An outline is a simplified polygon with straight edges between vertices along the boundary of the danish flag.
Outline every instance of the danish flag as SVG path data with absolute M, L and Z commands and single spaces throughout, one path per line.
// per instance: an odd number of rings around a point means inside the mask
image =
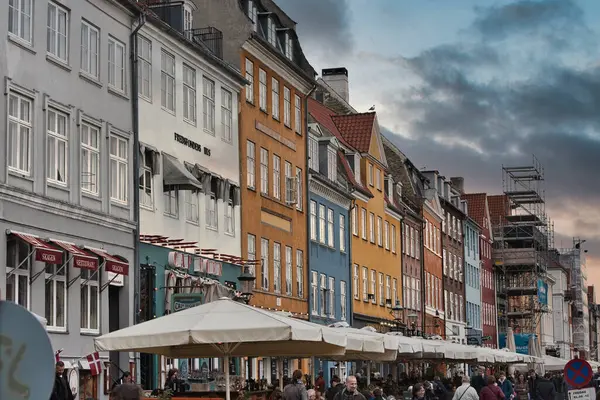
M 92 376 L 99 375 L 102 371 L 102 363 L 99 357 L 99 352 L 95 352 L 88 355 L 87 354 L 87 359 L 90 369 L 91 374 Z

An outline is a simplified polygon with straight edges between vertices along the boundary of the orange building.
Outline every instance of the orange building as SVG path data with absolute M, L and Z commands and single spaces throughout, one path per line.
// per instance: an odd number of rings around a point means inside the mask
M 307 219 L 306 214 L 307 184 L 307 153 L 306 100 L 314 85 L 315 72 L 303 55 L 295 30 L 295 23 L 271 2 L 248 2 L 248 15 L 254 26 L 254 31 L 241 49 L 241 69 L 249 82 L 242 96 L 240 110 L 240 153 L 242 169 L 241 210 L 242 254 L 245 258 L 261 260 L 255 267 L 256 284 L 251 304 L 271 309 L 291 312 L 294 316 L 308 318 L 307 287 Z
M 398 190 L 389 171 L 383 147 L 380 131 L 375 112 L 361 114 L 337 115 L 331 117 L 345 141 L 356 150 L 356 154 L 347 156 L 353 161 L 352 168 L 356 179 L 370 196 L 355 191 L 355 200 L 352 210 L 352 239 L 351 244 L 353 288 L 353 326 L 360 327 L 370 325 L 381 331 L 388 331 L 394 324 L 391 309 L 402 297 L 401 251 L 400 231 L 401 213 L 397 205 Z
M 425 192 L 425 199 L 422 211 L 425 225 L 423 233 L 424 277 L 425 317 L 424 321 L 423 332 L 427 334 L 445 336 L 444 323 L 443 271 L 441 226 L 444 215 L 437 193 L 434 189 L 427 188 Z

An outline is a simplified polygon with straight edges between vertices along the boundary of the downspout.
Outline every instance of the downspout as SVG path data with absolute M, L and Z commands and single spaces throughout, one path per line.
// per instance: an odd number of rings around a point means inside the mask
M 308 118 L 308 99 L 316 89 L 317 85 L 315 83 L 306 95 L 304 99 L 304 129 L 305 133 L 304 137 L 305 143 L 305 157 L 304 172 L 306 188 L 304 199 L 303 209 L 306 216 L 305 220 L 306 226 L 306 255 L 305 253 L 306 263 L 305 284 L 307 288 L 307 303 L 308 319 L 310 322 L 312 315 L 311 302 L 310 277 L 310 221 L 308 208 L 310 193 L 309 185 L 310 179 L 310 175 L 308 165 L 309 165 L 308 160 L 309 155 L 308 151 L 309 145 Z M 314 371 L 314 364 L 310 366 Z
M 348 296 L 348 289 L 347 292 L 347 296 L 350 300 L 349 302 L 348 315 L 349 325 L 353 327 L 353 315 L 354 295 L 353 290 L 356 290 L 353 285 L 354 283 L 353 273 L 352 250 L 353 233 L 352 231 L 352 213 L 355 207 L 357 207 L 355 199 L 351 199 L 351 204 L 348 211 L 348 218 L 349 226 L 348 233 L 349 231 L 348 249 L 349 249 L 348 253 L 349 261 L 348 259 L 349 269 L 349 284 L 346 286 L 350 288 L 350 296 Z M 358 223 L 358 221 L 355 222 Z
M 446 276 L 444 273 L 443 265 L 442 267 L 442 291 L 444 315 L 443 326 L 443 332 L 442 337 L 445 341 L 446 340 L 447 334 L 447 314 L 445 298 L 444 294 L 446 287 Z M 442 231 L 441 238 L 441 242 L 442 252 L 443 254 L 444 244 L 444 234 Z M 464 295 L 465 301 L 466 299 L 466 292 Z
M 144 13 L 140 12 L 137 19 L 137 25 L 132 31 L 130 35 L 131 90 L 132 119 L 133 141 L 133 167 L 134 179 L 133 196 L 134 218 L 135 226 L 133 234 L 134 234 L 134 310 L 133 323 L 136 324 L 139 320 L 141 282 L 140 277 L 140 243 L 139 241 L 140 229 L 139 186 L 140 143 L 139 140 L 139 111 L 138 80 L 137 33 L 143 27 L 146 22 L 146 17 Z M 139 352 L 135 354 L 136 365 L 136 382 L 140 381 L 140 368 Z
M 423 336 L 425 332 L 426 308 L 426 294 L 425 269 L 424 271 L 425 263 L 425 256 L 424 247 L 422 247 L 422 252 L 420 261 L 421 273 L 421 302 L 422 306 L 421 310 L 422 314 L 421 315 L 422 319 L 421 324 L 421 336 Z M 421 223 L 420 236 L 421 243 L 420 246 L 424 246 L 424 225 L 426 221 L 423 210 L 423 205 L 421 205 L 421 215 L 422 219 Z

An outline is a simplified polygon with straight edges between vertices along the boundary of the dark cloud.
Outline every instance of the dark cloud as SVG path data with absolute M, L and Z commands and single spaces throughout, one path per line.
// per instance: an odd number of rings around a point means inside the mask
M 315 50 L 332 58 L 345 55 L 352 52 L 354 45 L 352 34 L 350 8 L 348 0 L 276 0 L 277 5 L 283 9 L 292 19 L 298 22 L 297 31 L 304 49 L 310 48 L 313 55 Z

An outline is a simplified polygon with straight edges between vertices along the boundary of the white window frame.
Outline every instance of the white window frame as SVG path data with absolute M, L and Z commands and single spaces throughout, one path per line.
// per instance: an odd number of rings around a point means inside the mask
M 129 194 L 128 190 L 129 184 L 128 166 L 129 150 L 129 141 L 121 136 L 111 133 L 109 141 L 110 167 L 110 175 L 111 179 L 110 188 L 110 197 L 112 201 L 124 204 L 128 204 Z M 117 167 L 116 173 L 117 179 L 116 186 L 117 184 L 117 193 L 114 193 L 112 184 L 113 174 L 113 167 Z M 112 147 L 113 140 L 115 140 L 117 145 L 117 154 L 114 153 Z M 125 154 L 121 153 L 121 144 L 124 144 Z M 124 173 L 122 173 L 122 168 L 124 168 Z
M 224 217 L 225 229 L 225 233 L 231 236 L 235 236 L 235 211 L 232 199 L 229 199 L 226 205 L 224 205 Z
M 357 264 L 353 264 L 353 295 L 354 299 L 359 300 L 360 296 L 360 290 L 359 284 L 360 286 L 359 279 L 360 281 L 359 272 L 359 265 Z
M 161 107 L 168 112 L 175 113 L 176 97 L 175 81 L 176 77 L 175 64 L 175 57 L 161 48 Z
M 14 252 L 14 260 L 12 260 L 13 267 L 9 267 L 8 264 L 5 264 L 6 280 L 6 289 L 5 300 L 13 302 L 20 305 L 25 308 L 30 309 L 31 305 L 31 292 L 32 288 L 30 282 L 32 261 L 31 246 L 19 239 L 11 238 L 6 241 L 7 260 L 11 254 L 10 247 L 15 245 Z M 26 300 L 25 305 L 18 301 L 21 296 L 19 280 L 23 279 L 26 283 L 27 292 L 25 296 Z M 9 279 L 13 281 L 13 291 L 8 291 L 8 281 Z M 20 258 L 21 254 L 29 258 Z
M 269 289 L 269 240 L 265 238 L 261 238 L 261 289 L 268 291 Z
M 392 224 L 391 229 L 391 249 L 392 253 L 396 254 L 396 246 L 397 242 L 396 231 L 396 226 Z
M 345 241 L 346 236 L 345 221 L 345 217 L 342 213 L 339 216 L 339 248 L 341 252 L 345 252 L 346 250 L 346 239 Z
M 70 116 L 69 115 L 54 108 L 47 108 L 47 144 L 47 171 L 46 175 L 48 182 L 63 186 L 66 186 L 68 182 L 69 156 Z M 64 133 L 59 132 L 59 119 L 64 119 Z M 61 145 L 64 146 L 64 160 L 59 159 Z M 51 124 L 52 115 L 55 122 Z M 52 158 L 54 161 L 53 165 L 50 165 Z
M 398 299 L 397 292 L 397 279 L 395 278 L 393 278 L 392 283 L 392 306 L 396 306 L 395 305 Z
M 371 280 L 370 282 L 371 286 L 371 290 L 373 297 L 371 300 L 372 305 L 373 304 L 376 304 L 377 292 L 376 288 L 377 282 L 376 283 L 377 277 L 377 273 L 373 268 L 371 271 Z
M 248 17 L 251 19 L 253 26 L 254 31 L 257 31 L 257 20 L 258 22 L 257 15 L 257 8 L 254 4 L 253 0 L 249 0 L 248 3 L 248 8 L 247 13 L 248 11 Z
M 383 246 L 382 229 L 382 219 L 379 215 L 377 218 L 377 245 L 379 246 Z
M 68 65 L 69 57 L 69 32 L 70 18 L 69 11 L 59 4 L 52 1 L 48 1 L 47 24 L 47 46 L 46 50 L 48 55 Z M 64 31 L 59 27 L 61 15 L 64 19 Z
M 387 303 L 387 299 L 390 299 L 390 306 L 393 306 L 393 300 L 391 290 L 391 276 L 387 275 L 386 275 L 385 279 L 386 291 L 386 305 Z
M 347 319 L 347 286 L 345 281 L 340 281 L 340 321 L 346 321 Z
M 9 170 L 27 176 L 31 174 L 32 135 L 33 123 L 33 100 L 11 90 L 8 94 L 7 108 L 8 122 L 7 140 L 8 150 L 8 166 Z M 16 107 L 11 116 L 11 101 L 16 102 Z M 21 149 L 25 141 L 27 142 L 27 147 L 25 151 Z M 25 132 L 26 140 L 24 141 L 23 132 Z M 22 160 L 26 157 L 26 161 Z M 23 112 L 25 108 L 27 111 Z
M 381 172 L 378 170 L 380 169 L 375 168 L 374 174 L 375 172 L 375 178 L 376 188 L 377 190 L 381 190 Z
M 296 94 L 294 95 L 295 113 L 294 123 L 295 127 L 294 128 L 296 133 L 301 134 L 302 134 L 302 110 L 301 97 Z
M 247 236 L 247 256 L 248 260 L 256 260 L 256 236 L 252 234 L 248 233 Z M 256 278 L 255 264 L 251 263 L 249 267 L 250 273 Z M 256 283 L 256 281 L 253 282 L 253 287 L 255 287 Z
M 312 200 L 310 200 L 310 236 L 311 240 L 316 241 L 317 241 L 318 237 L 317 232 L 317 205 L 316 201 Z
M 248 83 L 245 87 L 245 93 L 246 101 L 251 102 L 249 103 L 254 103 L 254 66 L 253 62 L 246 58 L 245 61 L 245 77 Z M 255 27 L 256 29 L 256 22 Z
M 152 42 L 144 36 L 138 35 L 137 47 L 138 57 L 138 92 L 140 96 L 148 100 L 152 100 Z
M 278 155 L 274 154 L 273 155 L 273 197 L 277 199 L 281 199 L 281 170 L 280 172 L 281 164 L 281 159 Z
M 8 29 L 9 34 L 19 40 L 24 42 L 30 46 L 32 43 L 32 36 L 33 29 L 31 21 L 32 21 L 33 5 L 33 0 L 16 0 L 11 3 L 9 1 L 8 18 L 9 18 Z M 23 22 L 27 21 L 24 27 Z
M 292 164 L 286 160 L 284 164 L 285 184 L 285 200 L 286 204 L 291 205 L 297 202 L 297 192 L 296 194 L 297 185 L 295 177 L 292 173 Z
M 269 169 L 269 154 L 268 150 L 261 147 L 260 152 L 260 175 L 261 185 L 260 189 L 260 193 L 268 196 L 269 192 L 269 179 L 268 175 Z
M 335 278 L 330 276 L 328 278 L 329 291 L 328 296 L 329 297 L 328 302 L 328 314 L 330 318 L 335 319 Z
M 126 48 L 125 44 L 110 36 L 109 35 L 108 44 L 108 85 L 119 92 L 125 93 L 127 77 L 126 72 Z M 120 48 L 120 58 L 118 51 Z
M 368 300 L 368 291 L 369 287 L 368 278 L 368 269 L 365 265 L 362 268 L 362 285 L 363 301 L 367 302 Z
M 303 207 L 303 200 L 302 169 L 298 167 L 296 167 L 296 209 L 300 211 L 302 211 Z
M 320 314 L 323 318 L 327 316 L 326 311 L 327 313 L 327 302 L 328 298 L 327 293 L 327 278 L 325 274 L 320 274 L 319 277 L 319 281 L 320 303 Z
M 183 32 L 186 37 L 190 40 L 192 38 L 193 20 L 193 16 L 192 11 L 189 6 L 184 6 L 183 11 Z
M 386 221 L 384 221 L 384 247 L 386 250 L 390 250 L 389 243 L 389 223 L 386 219 Z
M 197 122 L 196 88 L 196 70 L 184 62 L 182 66 L 183 78 L 183 119 L 188 122 L 192 123 L 194 126 Z
M 216 94 L 215 89 L 215 81 L 203 76 L 202 80 L 203 82 L 203 130 L 214 136 L 215 134 L 215 98 Z
M 374 213 L 371 212 L 369 215 L 369 238 L 371 243 L 375 243 L 375 217 Z
M 293 60 L 293 40 L 289 32 L 285 32 L 285 53 L 286 57 L 290 60 Z
M 268 107 L 267 102 L 267 75 L 266 71 L 259 67 L 259 106 L 260 110 L 267 112 Z
M 232 92 L 222 88 L 221 91 L 221 122 L 222 140 L 228 143 L 232 143 L 233 137 L 233 96 Z
M 253 141 L 247 140 L 246 152 L 247 178 L 247 187 L 251 189 L 255 189 L 256 184 L 255 179 L 255 145 Z
M 206 228 L 212 230 L 218 230 L 218 205 L 216 192 L 212 191 L 212 186 L 209 192 L 205 192 L 205 218 Z
M 284 87 L 284 125 L 289 128 L 291 127 L 291 92 L 289 88 L 285 86 Z
M 282 289 L 281 280 L 281 244 L 277 242 L 273 242 L 273 273 L 274 277 L 273 284 L 273 288 L 274 292 L 280 294 Z
M 327 214 L 327 243 L 329 247 L 334 248 L 335 246 L 335 242 L 334 237 L 335 239 L 334 230 L 334 213 L 333 209 L 329 208 L 328 207 Z
M 303 279 L 304 275 L 303 274 L 304 259 L 303 258 L 303 251 L 298 249 L 296 251 L 296 272 L 297 294 L 298 298 L 302 298 L 304 294 Z
M 276 47 L 277 45 L 277 41 L 276 26 L 275 22 L 272 18 L 268 18 L 267 30 L 268 42 L 272 45 Z
M 367 212 L 365 208 L 361 208 L 361 235 L 362 239 L 367 240 Z
M 280 118 L 280 105 L 279 98 L 280 100 L 279 86 L 279 82 L 276 78 L 272 77 L 271 93 L 272 95 L 272 115 L 274 119 L 279 120 Z
M 368 164 L 368 184 L 371 186 L 373 186 L 373 180 L 374 178 L 373 173 L 374 173 L 373 169 L 373 164 L 369 163 Z
M 199 195 L 197 191 L 186 190 L 184 193 L 185 215 L 186 222 L 193 223 L 191 224 L 199 225 L 200 221 L 199 200 Z
M 379 303 L 381 306 L 385 305 L 384 292 L 384 274 L 381 272 L 378 273 L 379 294 Z
M 174 218 L 179 218 L 179 191 L 176 189 L 172 189 L 163 192 L 163 211 L 164 215 Z
M 326 243 L 326 208 L 323 204 L 319 204 L 319 241 L 322 245 Z
M 292 295 L 293 287 L 292 282 L 293 284 L 293 258 L 292 260 L 293 254 L 293 249 L 289 246 L 285 246 L 285 261 L 286 265 L 285 274 L 285 281 L 286 285 L 285 290 L 286 295 L 290 296 Z
M 318 275 L 316 271 L 311 271 L 311 282 L 312 300 L 311 304 L 312 312 L 313 314 L 318 315 L 319 308 L 318 293 Z
M 352 232 L 354 236 L 358 236 L 358 207 L 355 205 L 352 209 L 352 216 L 351 220 L 352 226 Z
M 101 128 L 83 120 L 80 125 L 81 151 L 81 191 L 93 195 L 99 195 L 100 185 L 100 154 Z M 96 145 L 93 145 L 92 136 L 96 136 Z M 139 185 L 143 184 L 145 172 L 144 168 L 144 173 Z M 146 168 L 142 162 L 141 167 Z M 150 177 L 152 175 L 150 170 Z
M 317 172 L 319 172 L 319 145 L 317 140 L 312 134 L 309 138 L 309 168 Z
M 82 19 L 81 28 L 80 64 L 80 69 L 82 73 L 97 80 L 99 79 L 100 63 L 99 51 L 100 47 L 100 30 L 90 23 Z
M 327 154 L 327 176 L 329 180 L 333 181 L 337 181 L 337 157 L 336 150 L 329 146 L 328 145 Z
M 101 271 L 81 270 L 81 283 L 80 288 L 81 292 L 87 291 L 87 304 L 80 303 L 80 311 L 82 318 L 87 312 L 87 318 L 88 326 L 84 326 L 83 322 L 80 317 L 80 332 L 84 333 L 97 334 L 100 332 L 100 307 L 101 303 L 100 282 L 99 282 Z M 92 290 L 95 290 L 97 293 L 96 297 L 97 301 L 96 316 L 96 324 L 97 328 L 92 328 L 91 321 L 92 323 L 91 306 Z
M 68 263 L 66 266 L 50 264 L 45 264 L 45 301 L 47 301 L 48 289 L 50 289 L 53 300 L 51 307 L 51 315 L 47 315 L 47 311 L 48 304 L 46 304 L 46 310 L 45 317 L 47 321 L 47 328 L 49 331 L 60 332 L 67 332 L 68 314 L 68 308 L 67 295 L 68 291 L 67 286 L 67 276 Z M 59 299 L 58 293 L 57 293 L 59 282 L 61 282 L 63 286 L 62 300 L 64 307 L 63 313 L 64 313 L 62 324 L 59 324 L 57 320 L 57 303 Z

